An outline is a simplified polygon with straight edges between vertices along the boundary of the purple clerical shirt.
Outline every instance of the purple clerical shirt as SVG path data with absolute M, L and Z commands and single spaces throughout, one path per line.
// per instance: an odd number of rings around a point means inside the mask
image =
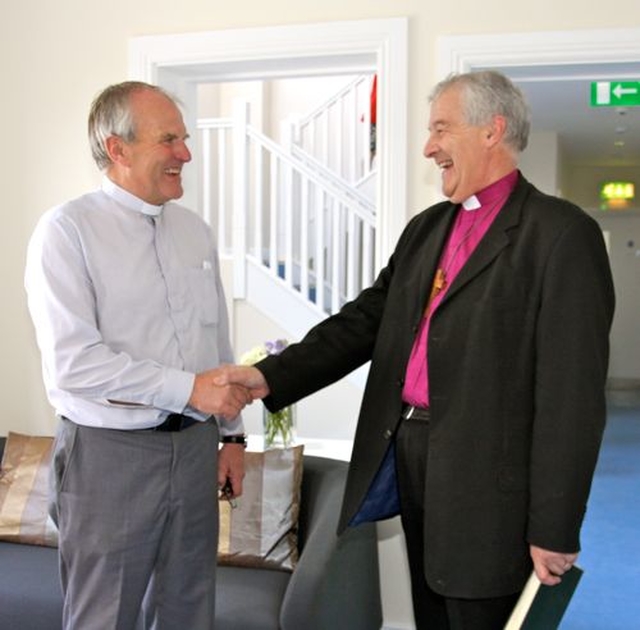
M 518 176 L 518 171 L 514 170 L 506 176 L 480 191 L 463 202 L 459 210 L 440 259 L 438 268 L 444 272 L 446 285 L 434 295 L 426 309 L 417 333 L 407 367 L 402 397 L 403 401 L 410 405 L 425 408 L 429 406 L 429 394 L 427 341 L 431 317 L 459 272 L 467 261 L 490 226 L 515 186 Z

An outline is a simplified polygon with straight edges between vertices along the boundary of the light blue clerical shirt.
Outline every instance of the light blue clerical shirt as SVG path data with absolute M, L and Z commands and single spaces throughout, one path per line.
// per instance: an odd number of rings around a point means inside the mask
M 58 413 L 82 425 L 120 429 L 145 429 L 160 423 L 168 413 L 185 413 L 203 421 L 207 416 L 187 406 L 196 373 L 233 361 L 225 300 L 220 278 L 219 262 L 209 226 L 196 214 L 175 203 L 152 207 L 105 178 L 101 189 L 49 210 L 42 216 L 29 243 L 25 279 L 29 307 L 42 356 L 44 380 L 49 400 Z M 241 417 L 221 425 L 221 433 L 243 432 Z

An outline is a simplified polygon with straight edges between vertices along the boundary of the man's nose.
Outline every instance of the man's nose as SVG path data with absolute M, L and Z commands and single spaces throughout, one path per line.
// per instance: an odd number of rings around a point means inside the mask
M 428 136 L 423 148 L 423 154 L 425 158 L 432 158 L 435 154 L 437 150 L 435 143 L 433 141 L 431 136 Z
M 192 158 L 191 153 L 185 141 L 182 141 L 176 145 L 176 156 L 183 162 L 190 162 Z

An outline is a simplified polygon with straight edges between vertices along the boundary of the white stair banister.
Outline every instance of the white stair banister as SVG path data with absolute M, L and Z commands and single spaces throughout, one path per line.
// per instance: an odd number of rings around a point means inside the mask
M 371 105 L 371 95 L 374 74 L 357 77 L 311 112 L 299 120 L 296 141 L 299 147 L 325 165 L 337 175 L 354 185 L 361 179 L 368 176 L 372 169 L 370 149 Z
M 218 229 L 218 242 L 221 255 L 231 255 L 233 259 L 234 297 L 247 298 L 247 262 L 262 266 L 266 276 L 285 286 L 320 314 L 335 312 L 371 282 L 375 255 L 375 208 L 371 201 L 291 141 L 293 127 L 289 124 L 283 133 L 288 150 L 249 125 L 249 108 L 245 101 L 235 102 L 232 119 L 200 119 L 204 183 L 202 188 L 203 216 Z M 210 163 L 217 147 L 217 164 Z M 217 189 L 217 208 L 212 206 Z

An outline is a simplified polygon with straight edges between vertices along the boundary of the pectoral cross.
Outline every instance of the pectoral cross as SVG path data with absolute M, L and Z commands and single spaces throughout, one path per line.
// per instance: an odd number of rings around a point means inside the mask
M 430 306 L 432 302 L 437 296 L 437 295 L 447 287 L 446 273 L 442 268 L 438 268 L 435 273 L 430 294 L 424 313 L 425 317 L 428 314 Z

